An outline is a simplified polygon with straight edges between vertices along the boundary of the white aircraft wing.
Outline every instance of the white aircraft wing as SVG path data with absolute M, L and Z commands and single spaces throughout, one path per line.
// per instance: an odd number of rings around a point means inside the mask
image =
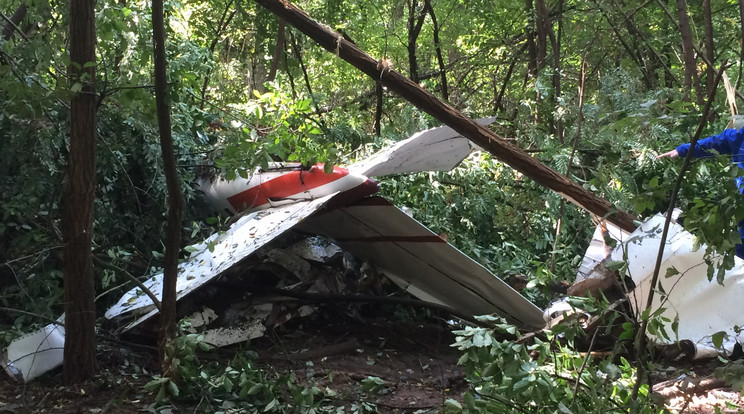
M 326 236 L 332 239 L 342 248 L 374 264 L 403 289 L 422 300 L 445 305 L 464 313 L 477 315 L 497 313 L 518 326 L 529 328 L 542 328 L 545 324 L 541 310 L 485 268 L 445 241 L 382 197 L 369 197 L 347 206 L 324 210 L 298 225 L 296 229 Z
M 366 159 L 350 165 L 346 168 L 351 172 L 369 177 L 426 171 L 449 171 L 458 165 L 463 159 L 469 155 L 472 149 L 470 142 L 447 125 L 418 132 L 409 138 L 376 153 Z M 495 121 L 495 117 L 477 119 L 481 125 L 488 125 Z
M 190 258 L 179 265 L 177 288 L 177 299 L 180 299 L 218 276 L 224 271 L 280 235 L 317 210 L 337 193 L 329 195 L 315 200 L 254 212 L 241 218 L 222 234 L 215 234 L 196 247 Z M 118 302 L 106 312 L 105 316 L 109 319 L 131 312 L 144 315 L 134 323 L 129 325 L 127 330 L 140 323 L 158 312 L 151 299 L 139 288 L 134 288 L 123 296 Z M 162 272 L 152 277 L 144 283 L 157 297 L 162 298 Z

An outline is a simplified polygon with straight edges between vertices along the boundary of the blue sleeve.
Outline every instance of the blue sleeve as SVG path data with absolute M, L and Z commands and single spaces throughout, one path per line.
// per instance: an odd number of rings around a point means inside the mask
M 695 158 L 714 157 L 720 154 L 738 154 L 744 142 L 744 128 L 739 130 L 731 129 L 725 130 L 720 134 L 708 137 L 697 141 L 695 148 L 692 155 Z M 690 143 L 679 145 L 676 149 L 680 157 L 685 157 L 690 149 Z

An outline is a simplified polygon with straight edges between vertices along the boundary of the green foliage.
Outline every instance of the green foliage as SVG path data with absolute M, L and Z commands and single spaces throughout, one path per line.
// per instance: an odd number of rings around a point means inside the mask
M 498 318 L 487 316 L 479 319 L 493 323 L 493 328 L 468 328 L 455 332 L 457 336 L 454 346 L 463 353 L 459 361 L 466 368 L 466 378 L 472 389 L 464 396 L 464 405 L 451 399 L 445 404 L 446 412 L 533 413 L 555 412 L 574 413 L 594 413 L 606 411 L 623 411 L 631 404 L 630 397 L 635 378 L 635 370 L 624 357 L 620 357 L 620 363 L 616 364 L 610 359 L 596 358 L 590 355 L 583 356 L 572 348 L 571 341 L 565 342 L 566 338 L 581 332 L 580 328 L 562 326 L 563 331 L 547 331 L 547 342 L 535 337 L 533 344 L 525 344 L 503 337 L 513 337 L 517 332 L 515 328 Z M 641 413 L 659 413 L 664 411 L 649 400 L 648 386 L 644 385 L 641 389 L 642 402 L 634 402 Z
M 271 91 L 263 94 L 255 93 L 257 100 L 248 102 L 241 110 L 247 114 L 246 118 L 224 136 L 224 149 L 221 157 L 216 160 L 216 165 L 225 171 L 227 179 L 234 179 L 237 173 L 245 177 L 249 174 L 253 166 L 268 167 L 268 163 L 275 160 L 313 164 L 321 162 L 331 165 L 339 160 L 339 148 L 331 142 L 321 140 L 324 125 L 313 116 L 310 100 L 293 100 L 287 94 Z
M 327 386 L 321 388 L 310 375 L 306 381 L 300 381 L 293 371 L 285 375 L 272 374 L 256 365 L 257 353 L 248 349 L 239 350 L 229 362 L 220 361 L 208 354 L 210 347 L 205 343 L 202 335 L 181 333 L 171 344 L 168 350 L 173 369 L 171 377 L 156 376 L 144 387 L 149 391 L 154 392 L 157 403 L 164 407 L 171 403 L 195 406 L 195 412 L 213 413 L 218 412 L 268 412 L 273 413 L 346 412 L 362 414 L 376 411 L 375 405 L 364 401 L 350 405 L 347 412 L 342 401 L 338 401 L 336 392 Z M 361 388 L 364 393 L 376 394 L 383 390 L 384 382 L 378 377 L 369 377 L 361 382 Z M 181 332 L 190 326 L 187 320 L 181 322 Z

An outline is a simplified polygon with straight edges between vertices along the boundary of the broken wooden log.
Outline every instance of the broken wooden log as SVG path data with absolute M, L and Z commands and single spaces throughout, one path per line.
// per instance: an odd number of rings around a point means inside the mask
M 543 186 L 549 188 L 580 207 L 600 217 L 606 217 L 608 221 L 629 232 L 635 231 L 634 217 L 625 211 L 616 208 L 606 200 L 596 196 L 568 178 L 548 167 L 488 129 L 478 124 L 395 70 L 387 59 L 376 60 L 353 43 L 348 41 L 339 33 L 317 22 L 287 0 L 256 0 L 256 2 L 301 31 L 323 47 L 354 66 L 422 110 L 436 118 L 513 168 Z

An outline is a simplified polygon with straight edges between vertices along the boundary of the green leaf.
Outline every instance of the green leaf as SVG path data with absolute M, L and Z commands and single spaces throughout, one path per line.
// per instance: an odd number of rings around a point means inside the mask
M 170 380 L 168 383 L 169 391 L 170 395 L 175 396 L 173 397 L 178 397 L 179 393 L 179 389 L 177 385 L 176 385 L 174 381 Z
M 649 188 L 653 189 L 658 187 L 659 183 L 659 178 L 660 177 L 656 176 L 649 181 L 648 186 Z
M 445 409 L 455 410 L 460 411 L 462 410 L 462 405 L 458 401 L 451 398 L 448 398 L 445 402 Z
M 249 388 L 247 394 L 250 395 L 254 395 L 258 394 L 263 388 L 265 386 L 261 383 L 257 383 L 255 384 Z
M 666 271 L 665 278 L 667 278 L 680 274 L 680 272 L 674 267 L 668 267 Z
M 279 402 L 275 397 L 269 404 L 268 403 L 264 409 L 264 412 L 267 412 L 273 410 L 274 408 L 279 406 Z
M 470 412 L 478 412 L 476 408 L 475 399 L 472 393 L 468 392 L 464 394 L 463 399 L 466 406 Z
M 721 331 L 714 333 L 712 336 L 712 342 L 715 348 L 721 348 L 723 344 L 724 339 L 727 335 L 725 331 Z
M 622 269 L 625 265 L 626 263 L 623 261 L 607 261 L 605 265 L 607 269 L 612 270 L 618 270 Z

